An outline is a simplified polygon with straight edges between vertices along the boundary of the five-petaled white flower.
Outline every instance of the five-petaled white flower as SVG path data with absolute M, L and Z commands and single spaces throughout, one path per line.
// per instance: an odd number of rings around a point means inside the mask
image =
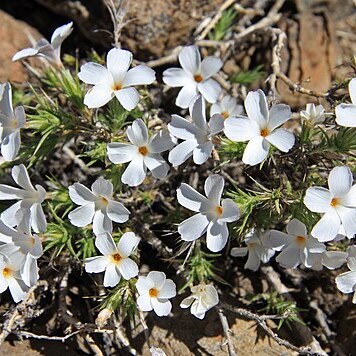
M 128 209 L 125 208 L 123 204 L 112 200 L 113 192 L 113 186 L 111 182 L 101 177 L 99 177 L 92 185 L 90 190 L 82 184 L 76 183 L 69 187 L 69 196 L 74 203 L 81 206 L 69 213 L 69 218 L 72 224 L 79 227 L 82 227 L 93 223 L 93 231 L 95 235 L 98 235 L 105 232 L 112 232 L 113 226 L 112 221 L 119 223 L 123 223 L 127 221 L 130 213 Z
M 18 251 L 13 252 L 13 253 L 6 256 L 0 252 L 0 293 L 3 293 L 8 287 L 13 299 L 16 303 L 24 299 L 26 295 L 26 292 L 28 289 L 21 279 L 20 272 L 21 265 L 23 262 L 23 258 L 22 254 Z
M 353 238 L 356 232 L 356 185 L 352 186 L 353 178 L 350 169 L 346 166 L 340 166 L 333 169 L 329 174 L 328 183 L 329 189 L 321 187 L 311 187 L 307 189 L 304 202 L 308 209 L 317 213 L 323 213 L 324 215 L 314 227 L 311 232 L 312 236 L 323 242 L 334 240 L 342 226 L 342 230 L 348 238 Z
M 225 119 L 229 118 L 243 115 L 244 111 L 243 106 L 238 104 L 236 98 L 227 95 L 222 98 L 222 100 L 213 104 L 212 105 L 210 111 L 210 115 L 219 114 Z
M 107 53 L 107 68 L 99 64 L 91 62 L 87 63 L 82 66 L 78 76 L 82 81 L 93 86 L 86 94 L 84 100 L 84 104 L 91 108 L 98 108 L 106 104 L 115 96 L 122 106 L 129 111 L 133 109 L 137 106 L 140 97 L 138 91 L 132 86 L 139 85 L 147 85 L 155 82 L 155 71 L 144 65 L 139 65 L 129 70 L 133 57 L 130 51 L 114 48 Z
M 184 241 L 193 241 L 197 239 L 205 233 L 207 233 L 207 246 L 210 251 L 217 252 L 223 249 L 226 245 L 229 234 L 227 223 L 237 221 L 240 215 L 239 209 L 232 199 L 221 199 L 224 187 L 224 178 L 217 174 L 208 177 L 205 182 L 204 188 L 207 198 L 188 185 L 184 183 L 177 190 L 178 203 L 188 209 L 199 213 L 194 215 L 181 223 L 178 227 L 178 231 Z
M 153 177 L 160 179 L 164 178 L 167 174 L 169 170 L 169 166 L 160 154 L 174 146 L 174 142 L 168 132 L 161 131 L 149 138 L 147 127 L 141 119 L 136 119 L 131 126 L 129 126 L 126 132 L 127 136 L 131 143 L 111 142 L 107 147 L 108 157 L 111 162 L 118 164 L 130 162 L 121 178 L 122 182 L 131 186 L 139 186 L 144 180 L 147 173 L 147 169 L 151 171 Z
M 108 233 L 103 234 L 96 238 L 95 244 L 98 249 L 103 255 L 85 259 L 85 270 L 89 273 L 99 273 L 105 271 L 104 280 L 104 287 L 115 287 L 120 282 L 121 276 L 126 280 L 128 280 L 138 275 L 139 270 L 137 265 L 130 257 L 136 248 L 140 240 L 133 232 L 125 232 L 116 246 L 111 235 Z
M 30 209 L 31 223 L 32 229 L 37 233 L 46 231 L 46 219 L 41 205 L 45 198 L 46 192 L 44 188 L 39 185 L 33 186 L 30 180 L 26 167 L 22 164 L 21 165 L 12 167 L 12 176 L 14 180 L 22 189 L 12 187 L 4 184 L 0 184 L 0 200 L 20 200 L 11 206 L 1 214 L 1 220 L 11 227 L 17 225 L 17 218 L 16 220 L 17 212 L 21 209 Z
M 271 144 L 283 152 L 288 152 L 293 146 L 295 142 L 295 138 L 293 134 L 284 128 L 278 128 L 291 118 L 291 111 L 289 106 L 284 104 L 273 105 L 269 111 L 268 108 L 266 97 L 262 90 L 258 90 L 253 92 L 249 92 L 244 103 L 246 112 L 248 117 L 240 116 L 225 120 L 225 126 L 224 133 L 230 140 L 240 142 L 249 141 L 245 149 L 242 160 L 246 164 L 255 165 L 260 163 L 267 157 Z
M 209 103 L 216 102 L 222 90 L 219 84 L 214 79 L 210 78 L 217 73 L 221 69 L 223 62 L 218 58 L 211 56 L 207 57 L 201 61 L 199 50 L 196 46 L 187 46 L 182 49 L 179 55 L 179 61 L 182 68 L 172 68 L 168 69 L 163 72 L 163 82 L 172 87 L 183 87 L 180 91 L 176 99 L 176 105 L 182 108 L 188 108 L 193 98 L 200 92 Z
M 199 319 L 204 319 L 206 312 L 219 303 L 219 299 L 218 294 L 214 286 L 212 285 L 202 283 L 191 287 L 192 294 L 188 297 L 183 300 L 180 305 L 181 308 L 190 308 L 190 312 Z
M 287 225 L 286 230 L 288 234 L 275 230 L 270 230 L 268 238 L 268 244 L 277 251 L 283 251 L 277 256 L 276 260 L 283 268 L 296 268 L 301 264 L 308 268 L 312 267 L 318 259 L 319 255 L 324 252 L 326 248 L 324 244 L 320 242 L 316 239 L 308 235 L 306 226 L 297 219 L 292 219 Z
M 12 100 L 12 92 L 10 83 L 0 84 L 0 133 L 1 153 L 6 161 L 11 161 L 15 159 L 19 151 L 21 143 L 20 129 L 24 127 L 26 119 L 25 116 L 25 112 L 23 106 L 16 107 L 13 111 Z
M 165 273 L 157 271 L 150 271 L 147 276 L 139 276 L 136 286 L 139 296 L 137 299 L 137 303 L 138 307 L 141 311 L 150 311 L 153 309 L 155 313 L 159 316 L 167 316 L 170 312 L 172 308 L 172 303 L 168 300 L 176 296 L 176 286 L 174 282 L 170 279 L 166 279 Z
M 318 105 L 316 106 L 312 103 L 308 103 L 306 106 L 306 110 L 304 110 L 300 112 L 300 116 L 309 124 L 314 124 L 312 125 L 318 124 L 323 122 L 325 118 L 324 114 L 325 110 L 322 105 Z
M 242 257 L 248 254 L 248 258 L 245 264 L 244 269 L 250 269 L 253 271 L 257 271 L 260 266 L 261 262 L 266 263 L 272 258 L 275 252 L 270 246 L 266 246 L 265 243 L 266 237 L 267 239 L 268 232 L 264 232 L 255 230 L 252 230 L 245 238 L 245 243 L 247 247 L 236 248 L 232 248 L 231 253 L 232 257 Z
M 195 164 L 203 164 L 210 156 L 214 147 L 212 140 L 213 136 L 222 131 L 224 126 L 224 120 L 221 115 L 216 114 L 210 119 L 209 123 L 206 122 L 205 107 L 205 101 L 200 95 L 193 99 L 189 110 L 192 122 L 187 120 L 180 116 L 176 115 L 172 115 L 172 119 L 168 126 L 169 132 L 175 137 L 184 140 L 174 148 L 173 148 L 168 157 L 169 161 L 174 166 L 178 166 L 192 156 Z
M 20 51 L 15 54 L 12 59 L 13 61 L 22 60 L 31 57 L 37 57 L 44 58 L 54 65 L 58 66 L 62 65 L 60 54 L 61 46 L 63 42 L 71 33 L 73 29 L 73 24 L 71 21 L 70 23 L 63 25 L 55 30 L 52 35 L 50 44 L 46 39 L 42 38 L 36 43 L 33 48 L 27 48 Z
M 337 276 L 335 280 L 337 285 L 337 288 L 343 293 L 354 293 L 352 301 L 355 305 L 356 303 L 356 249 L 355 245 L 348 248 L 349 255 L 347 259 L 347 264 L 350 271 L 341 274 Z
M 342 126 L 349 127 L 356 127 L 356 78 L 353 78 L 349 83 L 349 93 L 351 101 L 351 103 L 349 104 L 344 104 L 344 103 L 337 105 L 335 109 L 336 119 L 336 123 Z
M 0 235 L 1 233 L 0 241 L 6 242 L 6 249 L 8 251 L 3 253 L 7 256 L 13 252 L 18 251 L 22 254 L 17 257 L 22 259 L 20 271 L 21 278 L 28 287 L 35 285 L 39 277 L 37 263 L 37 259 L 41 257 L 43 253 L 42 244 L 38 235 L 31 233 L 30 218 L 31 213 L 29 209 L 24 209 L 17 212 L 16 218 L 18 222 L 17 230 L 8 226 L 0 220 Z M 3 251 L 6 250 L 4 246 Z

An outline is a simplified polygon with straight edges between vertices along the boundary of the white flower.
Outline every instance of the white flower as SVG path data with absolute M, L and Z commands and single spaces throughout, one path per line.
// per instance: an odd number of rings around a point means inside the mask
M 288 234 L 275 230 L 271 230 L 268 239 L 271 247 L 278 251 L 283 250 L 277 257 L 276 260 L 283 268 L 295 268 L 302 264 L 307 268 L 311 268 L 319 257 L 317 256 L 325 251 L 325 245 L 312 237 L 308 236 L 306 226 L 297 219 L 292 219 L 287 225 L 286 230 Z
M 339 268 L 345 263 L 347 262 L 348 253 L 347 252 L 339 251 L 325 251 L 322 253 L 317 255 L 317 258 L 311 268 L 314 270 L 319 271 L 323 269 L 324 265 L 327 269 L 332 270 Z
M 291 118 L 291 112 L 290 107 L 284 104 L 273 105 L 269 111 L 265 94 L 260 90 L 252 92 L 249 92 L 245 101 L 245 109 L 248 117 L 240 116 L 236 118 L 230 118 L 225 121 L 225 126 L 224 133 L 230 140 L 240 142 L 249 141 L 245 149 L 242 160 L 246 164 L 255 165 L 260 163 L 267 157 L 271 144 L 283 152 L 288 152 L 293 146 L 295 142 L 295 138 L 293 134 L 287 130 L 279 127 Z
M 204 319 L 206 312 L 219 303 L 219 299 L 217 291 L 213 285 L 207 285 L 202 283 L 191 287 L 192 294 L 188 297 L 183 300 L 180 305 L 181 308 L 186 308 L 190 307 L 190 312 L 199 319 Z
M 90 190 L 82 184 L 76 183 L 69 187 L 69 196 L 74 203 L 81 206 L 70 212 L 68 216 L 71 222 L 74 226 L 82 227 L 93 223 L 93 232 L 96 235 L 106 232 L 112 232 L 113 226 L 112 221 L 123 223 L 128 220 L 130 212 L 120 203 L 112 200 L 113 192 L 113 186 L 111 182 L 101 177 L 99 177 L 92 185 Z
M 205 182 L 204 189 L 207 197 L 203 196 L 187 184 L 183 183 L 177 191 L 178 203 L 188 209 L 199 213 L 194 215 L 181 223 L 178 227 L 178 231 L 184 241 L 194 241 L 207 232 L 207 246 L 210 251 L 217 252 L 223 249 L 226 245 L 229 234 L 227 223 L 237 221 L 240 215 L 239 209 L 232 199 L 221 199 L 224 187 L 224 178 L 215 174 L 208 177 Z
M 214 114 L 218 114 L 222 115 L 224 119 L 227 119 L 232 117 L 239 116 L 243 115 L 244 111 L 243 106 L 238 104 L 236 98 L 234 98 L 228 95 L 225 95 L 222 100 L 213 104 L 212 105 L 210 111 L 210 116 L 213 116 Z
M 137 303 L 138 307 L 141 311 L 150 311 L 153 309 L 155 313 L 159 316 L 167 316 L 170 312 L 172 308 L 172 303 L 168 300 L 176 296 L 176 286 L 174 282 L 170 279 L 166 279 L 165 273 L 157 271 L 150 271 L 147 276 L 140 276 L 137 281 L 136 286 L 139 296 L 137 299 Z
M 130 162 L 121 178 L 122 182 L 131 186 L 138 186 L 144 181 L 148 169 L 156 179 L 160 179 L 165 178 L 169 170 L 169 166 L 163 158 L 160 153 L 170 149 L 174 144 L 168 132 L 161 131 L 149 138 L 147 127 L 141 119 L 136 119 L 131 126 L 129 126 L 126 132 L 127 136 L 131 143 L 125 143 L 113 142 L 107 145 L 108 158 L 111 162 L 118 164 Z
M 341 274 L 337 276 L 335 280 L 336 280 L 337 288 L 343 293 L 354 293 L 354 295 L 352 301 L 355 305 L 356 303 L 356 255 L 353 254 L 348 256 L 347 262 L 348 268 L 351 270 L 349 271 Z
M 195 164 L 203 164 L 211 155 L 214 146 L 212 142 L 212 137 L 222 131 L 224 126 L 224 120 L 220 115 L 216 114 L 210 119 L 209 124 L 206 122 L 205 109 L 205 102 L 199 94 L 192 102 L 189 110 L 192 122 L 187 120 L 180 116 L 176 115 L 172 115 L 172 119 L 168 126 L 169 132 L 176 137 L 183 140 L 183 142 L 177 145 L 169 154 L 169 162 L 173 164 L 173 166 L 178 166 L 192 156 Z
M 267 234 L 260 231 L 253 231 L 245 237 L 245 243 L 248 247 L 236 248 L 232 248 L 231 253 L 232 257 L 242 257 L 248 254 L 248 258 L 244 267 L 246 269 L 250 269 L 253 271 L 257 271 L 260 266 L 261 261 L 265 263 L 269 262 L 270 258 L 275 254 L 275 251 L 264 243 Z
M 155 82 L 155 71 L 144 65 L 139 65 L 129 70 L 133 57 L 130 51 L 114 48 L 107 53 L 107 68 L 99 64 L 91 62 L 87 63 L 82 66 L 78 76 L 82 81 L 93 86 L 86 94 L 84 100 L 84 104 L 91 108 L 98 108 L 106 104 L 115 96 L 122 106 L 129 111 L 133 109 L 137 106 L 140 97 L 138 91 L 132 86 L 139 85 L 147 85 Z
M 17 107 L 13 111 L 12 100 L 12 92 L 11 87 L 9 83 L 5 83 L 0 85 L 0 133 L 1 153 L 6 161 L 11 161 L 15 159 L 19 151 L 21 144 L 20 129 L 24 127 L 26 121 L 24 108 L 21 106 Z
M 53 33 L 51 39 L 51 44 L 46 39 L 42 38 L 34 45 L 34 48 L 27 48 L 20 51 L 15 54 L 12 59 L 14 61 L 25 59 L 36 56 L 42 58 L 44 58 L 50 62 L 60 67 L 62 64 L 60 57 L 60 53 L 62 42 L 70 35 L 73 30 L 72 25 L 74 24 L 71 22 L 56 29 Z
M 316 106 L 312 103 L 308 103 L 306 106 L 306 110 L 301 111 L 300 115 L 303 119 L 312 124 L 316 124 L 320 123 L 324 121 L 325 117 L 324 113 L 325 111 L 322 105 L 318 105 Z
M 19 221 L 16 229 L 9 227 L 0 220 L 0 232 L 3 241 L 4 236 L 13 243 L 7 245 L 9 251 L 15 252 L 16 251 L 20 251 L 23 261 L 21 264 L 20 275 L 25 284 L 30 287 L 36 284 L 39 277 L 38 273 L 37 260 L 39 258 L 43 255 L 43 251 L 42 244 L 38 235 L 31 233 L 30 220 L 30 213 L 29 209 L 19 210 L 16 217 Z M 5 255 L 9 255 L 6 252 Z
M 96 238 L 95 244 L 98 249 L 103 255 L 85 259 L 85 270 L 89 273 L 99 273 L 105 271 L 104 280 L 104 287 L 115 287 L 120 282 L 121 276 L 126 280 L 128 280 L 138 275 L 139 270 L 137 265 L 133 260 L 129 258 L 136 248 L 140 240 L 133 232 L 125 232 L 116 246 L 111 235 L 108 233 L 103 234 Z
M 349 83 L 349 92 L 351 100 L 351 104 L 344 104 L 344 103 L 337 105 L 335 109 L 336 119 L 336 123 L 342 126 L 351 127 L 356 127 L 356 78 L 353 78 Z
M 193 98 L 200 92 L 209 103 L 216 102 L 222 90 L 219 84 L 214 79 L 210 78 L 217 73 L 221 69 L 223 62 L 218 58 L 210 56 L 201 61 L 200 53 L 196 46 L 188 46 L 183 48 L 179 55 L 179 61 L 182 68 L 172 68 L 168 69 L 163 72 L 163 82 L 172 87 L 183 87 L 180 91 L 176 99 L 176 105 L 182 108 L 188 108 Z
M 31 223 L 32 229 L 37 233 L 46 231 L 46 219 L 41 204 L 44 201 L 46 193 L 45 189 L 39 185 L 33 186 L 30 180 L 26 167 L 22 164 L 21 165 L 12 167 L 12 176 L 14 180 L 22 189 L 12 187 L 4 184 L 0 184 L 0 200 L 20 200 L 11 206 L 1 214 L 1 220 L 11 227 L 17 225 L 16 215 L 19 210 L 25 208 L 30 209 Z
M 3 293 L 8 287 L 13 299 L 16 303 L 24 299 L 26 295 L 27 288 L 23 282 L 22 282 L 19 270 L 23 261 L 23 255 L 18 251 L 16 251 L 9 256 L 5 256 L 0 253 L 0 293 Z
M 317 213 L 323 213 L 324 215 L 314 227 L 311 232 L 312 236 L 323 242 L 333 240 L 337 235 L 342 227 L 345 234 L 348 238 L 352 238 L 356 232 L 356 185 L 352 186 L 353 178 L 350 169 L 346 166 L 335 167 L 330 173 L 328 180 L 329 189 L 321 187 L 311 187 L 307 189 L 304 202 L 308 209 Z

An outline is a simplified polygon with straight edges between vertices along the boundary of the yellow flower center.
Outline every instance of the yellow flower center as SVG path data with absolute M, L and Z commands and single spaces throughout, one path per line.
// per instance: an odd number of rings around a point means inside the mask
M 227 119 L 229 117 L 229 113 L 225 111 L 221 113 L 222 117 L 225 119 Z
M 122 88 L 121 84 L 114 84 L 113 89 L 115 91 L 121 90 Z
M 339 204 L 339 200 L 337 198 L 333 198 L 331 201 L 330 205 L 334 207 L 335 207 Z
M 220 206 L 216 206 L 215 210 L 217 215 L 220 216 L 223 214 L 223 208 Z
M 155 288 L 151 288 L 149 291 L 149 296 L 152 297 L 157 297 L 158 295 L 158 290 Z
M 144 156 L 148 154 L 148 150 L 146 146 L 141 146 L 143 147 L 139 147 L 139 153 Z
M 304 245 L 306 241 L 306 238 L 303 236 L 296 236 L 296 243 L 299 245 Z
M 104 206 L 105 204 L 105 206 L 109 204 L 109 203 L 108 199 L 104 197 L 100 197 L 100 201 Z
M 3 270 L 3 275 L 5 278 L 9 276 L 11 274 L 11 270 L 7 267 L 6 266 Z
M 199 83 L 202 81 L 203 81 L 203 77 L 199 74 L 198 74 L 194 76 L 194 80 Z
M 120 254 L 116 253 L 118 254 L 113 254 L 112 257 L 113 261 L 116 263 L 120 262 L 121 258 Z
M 269 130 L 267 129 L 263 129 L 260 131 L 260 135 L 263 137 L 267 137 L 269 134 Z

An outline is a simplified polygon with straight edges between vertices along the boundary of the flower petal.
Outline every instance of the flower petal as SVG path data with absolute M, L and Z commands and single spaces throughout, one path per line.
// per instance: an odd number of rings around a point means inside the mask
M 197 126 L 185 119 L 177 115 L 172 115 L 172 117 L 171 121 L 168 125 L 168 129 L 170 133 L 176 137 L 184 140 L 188 140 L 195 139 L 203 134 L 203 131 L 197 127 Z
M 205 181 L 204 188 L 205 193 L 208 199 L 212 201 L 215 205 L 220 205 L 220 201 L 222 196 L 225 183 L 224 178 L 221 176 L 217 174 L 213 174 L 208 177 Z
M 7 281 L 13 300 L 17 303 L 24 299 L 26 297 L 26 293 L 22 287 L 20 285 L 18 280 L 12 277 L 8 278 L 7 277 Z
M 226 245 L 229 234 L 226 222 L 220 221 L 219 220 L 210 224 L 207 231 L 207 247 L 210 251 L 214 252 L 218 252 L 222 250 L 225 246 Z
M 246 256 L 248 252 L 248 248 L 247 247 L 243 247 L 239 248 L 235 247 L 236 248 L 232 248 L 230 254 L 232 255 L 230 256 L 237 257 L 242 257 Z
M 129 126 L 126 133 L 131 143 L 139 147 L 147 145 L 148 139 L 148 131 L 147 127 L 143 121 L 142 119 L 136 119 L 131 126 Z
M 140 295 L 137 299 L 137 304 L 138 308 L 142 311 L 150 311 L 153 309 L 151 303 L 151 298 L 147 295 Z
M 137 150 L 137 146 L 129 144 L 116 142 L 113 142 L 108 144 L 107 149 L 108 157 L 110 161 L 116 164 L 119 164 L 128 162 L 134 159 L 134 157 L 138 154 Z
M 289 235 L 306 237 L 308 236 L 307 229 L 305 225 L 297 219 L 293 218 L 287 225 L 286 230 Z
M 193 76 L 188 73 L 184 70 L 180 68 L 172 68 L 165 70 L 163 73 L 163 82 L 167 85 L 168 85 L 172 87 L 182 87 L 189 84 L 193 83 Z
M 154 153 L 161 153 L 165 151 L 170 150 L 175 144 L 170 133 L 168 131 L 160 130 L 159 132 L 153 135 L 150 139 L 148 144 L 149 152 Z
M 157 289 L 160 290 L 164 284 L 166 280 L 166 276 L 165 273 L 158 271 L 152 271 L 148 273 L 147 278 L 148 279 L 152 282 L 153 282 L 153 286 Z
M 36 233 L 45 232 L 46 230 L 47 225 L 46 218 L 43 211 L 42 207 L 40 203 L 36 203 L 32 205 L 31 210 L 31 225 L 33 229 Z
M 336 119 L 336 123 L 341 126 L 348 127 L 356 127 L 356 104 L 340 104 L 336 106 L 335 111 Z
M 21 130 L 17 129 L 9 135 L 5 137 L 1 144 L 1 153 L 3 157 L 6 161 L 13 161 L 17 156 L 20 149 L 21 144 L 20 131 Z
M 151 301 L 153 308 L 155 312 L 158 316 L 167 316 L 170 312 L 172 308 L 172 305 L 170 301 L 166 300 L 160 300 L 156 298 L 152 298 Z
M 336 277 L 335 279 L 337 287 L 341 292 L 346 293 L 350 293 L 354 292 L 354 288 L 356 283 L 356 271 L 350 271 L 341 274 Z
M 205 102 L 202 96 L 200 95 L 196 95 L 198 96 L 195 96 L 190 104 L 189 110 L 191 118 L 193 123 L 204 132 L 206 132 L 208 127 L 207 124 L 205 110 L 206 112 Z
M 92 184 L 91 189 L 94 194 L 98 196 L 102 196 L 108 198 L 106 199 L 111 199 L 111 198 L 113 194 L 113 187 L 112 183 L 108 180 L 107 180 L 102 177 L 100 177 Z
M 330 192 L 326 188 L 320 187 L 311 187 L 307 189 L 304 199 L 304 203 L 308 209 L 314 212 L 320 213 L 324 213 L 330 208 L 331 204 L 332 196 Z
M 79 227 L 83 227 L 90 224 L 92 222 L 95 211 L 95 207 L 94 203 L 88 203 L 88 204 L 81 206 L 70 212 L 68 216 L 70 220 L 71 223 L 75 226 Z
M 104 280 L 103 285 L 106 287 L 114 287 L 120 282 L 121 276 L 116 268 L 116 265 L 114 264 L 108 264 L 106 268 L 104 276 Z
M 130 111 L 136 107 L 139 101 L 140 97 L 138 91 L 133 87 L 127 87 L 120 90 L 115 91 L 115 95 L 118 100 L 125 110 Z
M 322 261 L 322 265 L 331 270 L 339 268 L 347 261 L 347 253 L 342 251 L 325 251 L 323 254 Z
M 181 236 L 181 238 L 185 241 L 193 241 L 197 239 L 204 234 L 207 230 L 209 223 L 209 221 L 206 215 L 203 215 L 199 213 L 185 220 L 180 224 L 178 226 L 178 232 Z
M 161 299 L 161 298 L 168 299 L 172 298 L 176 296 L 176 286 L 174 282 L 170 279 L 166 279 L 163 285 L 159 291 L 158 298 Z
M 97 256 L 95 257 L 87 258 L 85 261 L 85 269 L 87 273 L 99 273 L 105 271 L 106 268 L 109 262 L 109 260 L 104 256 Z
M 249 119 L 254 121 L 258 124 L 259 128 L 266 128 L 267 126 L 269 114 L 268 113 L 268 107 L 266 97 L 263 91 L 259 89 L 258 91 L 249 92 L 245 100 L 245 109 Z
M 84 104 L 89 108 L 98 108 L 103 106 L 109 102 L 112 99 L 113 95 L 113 89 L 106 83 L 102 83 L 104 84 L 100 84 L 96 85 L 90 89 L 89 90 L 86 94 L 84 100 Z
M 351 208 L 340 206 L 338 207 L 337 208 L 337 212 L 341 220 L 342 225 L 348 238 L 353 238 L 356 233 L 356 210 L 355 208 Z
M 132 278 L 137 276 L 139 272 L 139 269 L 137 265 L 134 261 L 129 258 L 125 258 L 121 260 L 117 267 L 119 270 L 122 276 L 125 280 L 128 280 Z
M 194 97 L 198 94 L 197 85 L 196 81 L 185 85 L 183 87 L 179 92 L 175 103 L 178 107 L 185 109 L 188 108 Z
M 56 29 L 53 33 L 51 37 L 51 44 L 54 49 L 58 48 L 63 42 L 71 33 L 73 30 L 72 25 L 73 27 L 73 22 L 68 22 L 70 23 L 61 26 L 57 28 Z
M 347 194 L 350 190 L 352 186 L 353 178 L 352 174 L 350 170 L 347 166 L 339 166 L 341 167 L 337 167 L 333 168 L 329 175 L 328 179 L 328 183 L 329 189 L 333 196 L 336 197 L 341 197 Z
M 244 117 L 232 117 L 224 120 L 224 133 L 230 140 L 240 142 L 248 141 L 257 136 L 258 138 L 260 135 L 260 131 L 258 125 L 254 121 Z
M 146 166 L 144 165 L 143 156 L 139 155 L 141 156 L 136 156 L 129 164 L 123 174 L 121 178 L 121 180 L 124 184 L 128 184 L 130 186 L 137 186 L 141 184 L 144 180 L 146 176 Z
M 193 74 L 198 74 L 196 73 L 200 72 L 201 59 L 200 55 L 199 50 L 196 46 L 187 46 L 183 48 L 179 54 L 178 58 L 181 65 L 184 70 Z
M 101 234 L 107 232 L 111 233 L 113 229 L 112 221 L 109 219 L 107 215 L 100 210 L 97 210 L 94 215 L 92 224 L 93 226 L 93 231 L 96 236 Z
M 201 74 L 204 79 L 207 79 L 219 72 L 223 65 L 223 63 L 221 59 L 216 57 L 210 56 L 205 58 L 204 58 L 202 62 L 201 63 Z
M 242 160 L 245 164 L 256 165 L 260 163 L 267 157 L 269 150 L 270 146 L 269 142 L 262 137 L 263 136 L 257 136 L 252 138 L 249 142 L 246 147 L 243 155 Z
M 19 51 L 12 57 L 12 61 L 16 61 L 21 60 L 38 55 L 39 52 L 38 49 L 32 48 L 26 48 Z
M 269 112 L 268 130 L 272 131 L 283 124 L 291 118 L 292 114 L 290 106 L 283 104 L 278 104 L 272 106 Z
M 213 137 L 212 136 L 217 134 L 224 130 L 224 120 L 221 115 L 217 114 L 215 114 L 210 118 L 209 122 L 209 125 L 210 133 L 209 137 Z
M 207 161 L 209 157 L 210 157 L 214 146 L 213 145 L 211 141 L 209 141 L 204 143 L 203 143 L 196 146 L 193 151 L 193 159 L 194 163 L 200 165 Z
M 143 295 L 147 295 L 148 297 L 149 289 L 155 287 L 154 281 L 145 276 L 139 276 L 139 277 L 136 283 L 136 288 L 138 292 L 141 296 Z M 164 280 L 163 279 L 162 286 L 164 282 Z
M 197 145 L 196 141 L 189 140 L 181 143 L 172 149 L 169 153 L 168 159 L 171 164 L 175 167 L 180 165 L 192 156 L 193 154 L 194 149 Z
M 329 209 L 318 222 L 313 228 L 310 234 L 321 242 L 325 242 L 333 240 L 337 235 L 340 228 L 341 222 L 339 216 L 335 210 L 336 209 Z
M 138 85 L 147 85 L 152 84 L 155 80 L 156 79 L 154 70 L 150 68 L 145 65 L 138 65 L 128 71 L 122 83 L 123 87 L 133 86 Z
M 198 91 L 203 95 L 204 99 L 208 101 L 210 103 L 215 103 L 218 99 L 222 91 L 222 89 L 219 83 L 213 79 L 209 78 L 211 79 L 204 80 L 203 82 L 198 83 Z
M 117 248 L 113 239 L 110 233 L 106 232 L 96 237 L 95 241 L 95 245 L 98 249 L 103 255 L 111 255 L 117 253 Z
M 269 134 L 266 138 L 266 140 L 283 152 L 288 152 L 294 145 L 295 141 L 295 137 L 292 133 L 287 130 L 283 128 L 278 128 Z
M 125 207 L 122 203 L 114 201 L 109 201 L 107 208 L 107 214 L 109 218 L 113 221 L 120 223 L 122 223 L 126 222 L 129 218 L 130 211 Z
M 88 84 L 95 85 L 106 83 L 110 86 L 113 82 L 113 78 L 111 76 L 110 72 L 105 67 L 101 65 L 96 63 L 91 62 L 85 64 L 81 66 L 80 72 L 78 74 L 79 79 L 84 82 Z
M 137 247 L 141 239 L 132 232 L 127 232 L 122 235 L 122 236 L 119 241 L 117 248 L 119 252 L 122 257 L 129 257 Z
M 300 247 L 295 244 L 291 244 L 285 248 L 276 258 L 276 261 L 284 268 L 295 268 L 301 263 L 300 254 Z
M 223 213 L 219 219 L 220 220 L 226 222 L 233 222 L 238 220 L 240 216 L 240 211 L 236 203 L 231 199 L 224 199 L 222 202 Z
M 177 197 L 179 204 L 190 210 L 197 212 L 205 211 L 214 205 L 207 199 L 207 198 L 198 192 L 186 183 L 182 183 L 177 190 Z
M 17 220 L 16 216 L 17 212 L 21 209 L 21 201 L 19 201 L 17 202 L 1 213 L 0 218 L 3 222 L 9 226 L 14 226 L 17 224 Z
M 167 176 L 170 167 L 169 166 L 163 158 L 158 154 L 149 154 L 145 156 L 144 157 L 144 163 L 151 172 L 153 176 L 157 179 L 161 179 Z
M 85 205 L 94 201 L 97 200 L 97 196 L 90 191 L 87 187 L 80 183 L 74 183 L 73 185 L 69 187 L 69 195 L 72 201 L 76 204 L 81 205 Z
M 109 71 L 113 77 L 115 84 L 121 84 L 131 64 L 133 57 L 132 53 L 130 51 L 124 50 L 117 48 L 113 48 L 108 52 L 107 57 L 107 67 Z

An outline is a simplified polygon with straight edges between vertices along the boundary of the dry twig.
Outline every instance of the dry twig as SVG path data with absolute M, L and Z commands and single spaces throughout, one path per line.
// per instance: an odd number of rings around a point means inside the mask
M 231 333 L 232 333 L 229 327 L 228 321 L 221 308 L 217 308 L 218 313 L 219 317 L 223 330 L 226 340 L 228 346 L 228 350 L 229 356 L 235 356 L 237 355 L 235 350 L 234 347 L 233 342 L 231 338 Z

